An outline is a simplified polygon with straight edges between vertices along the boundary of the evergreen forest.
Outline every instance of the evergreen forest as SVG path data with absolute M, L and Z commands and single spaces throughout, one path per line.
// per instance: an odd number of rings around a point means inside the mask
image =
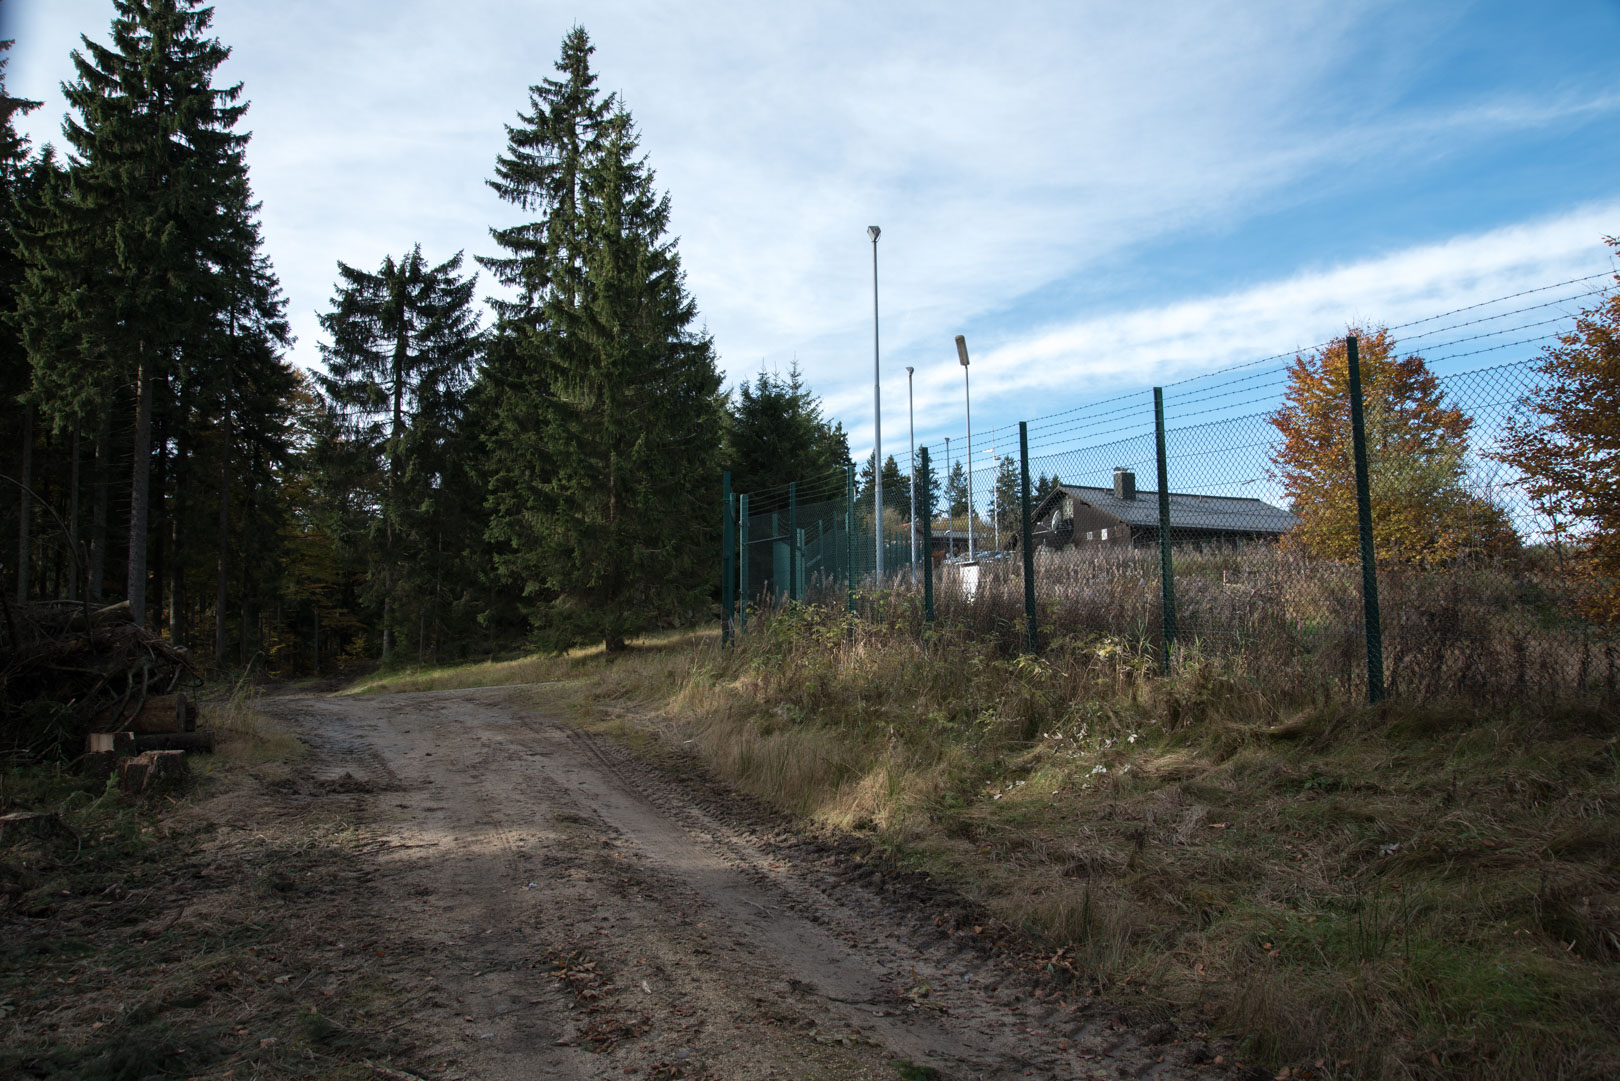
M 669 231 L 670 213 L 624 100 L 598 87 L 586 30 L 568 32 L 554 66 L 521 103 L 487 179 L 493 198 L 521 212 L 522 223 L 491 230 L 487 252 L 425 252 L 406 232 L 380 265 L 355 266 L 335 251 L 333 292 L 319 316 L 321 371 L 293 365 L 286 300 L 265 249 L 247 158 L 247 89 L 218 79 L 229 53 L 201 0 L 113 0 L 114 17 L 104 41 L 88 30 L 74 56 L 62 145 L 31 146 L 15 120 L 39 104 L 5 94 L 0 51 L 0 493 L 6 602 L 128 602 L 133 621 L 221 668 L 306 676 L 360 663 L 434 663 L 595 642 L 616 651 L 634 634 L 709 618 L 717 590 L 721 471 L 756 489 L 848 465 L 848 440 L 793 368 L 786 376 L 764 371 L 728 394 Z M 505 298 L 479 304 L 480 274 Z M 882 481 L 902 484 L 890 459 Z

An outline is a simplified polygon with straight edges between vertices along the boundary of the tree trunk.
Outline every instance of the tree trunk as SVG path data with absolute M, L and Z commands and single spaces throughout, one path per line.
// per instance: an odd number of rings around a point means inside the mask
M 244 546 L 240 584 L 240 654 L 242 667 L 247 668 L 250 658 L 257 652 L 261 638 L 249 579 L 250 555 L 248 538 L 252 537 L 256 525 L 257 455 L 257 447 L 250 449 L 244 476 Z
M 18 493 L 18 552 L 16 564 L 16 594 L 18 603 L 25 603 L 28 599 L 30 590 L 31 550 L 30 530 L 32 509 L 32 466 L 34 437 L 33 430 L 34 409 L 30 406 L 24 409 L 21 441 L 20 482 Z
M 184 646 L 186 638 L 183 546 L 185 535 L 181 527 L 187 483 L 187 467 L 189 463 L 189 426 L 186 422 L 185 401 L 182 393 L 178 412 L 180 421 L 174 464 L 172 489 L 173 495 L 169 521 L 169 638 L 177 646 Z
M 229 507 L 230 485 L 231 413 L 227 408 L 223 418 L 223 437 L 220 453 L 221 457 L 217 527 L 217 561 L 215 607 L 214 650 L 217 665 L 224 666 L 227 652 L 227 611 L 229 534 L 230 524 Z
M 83 583 L 85 571 L 83 556 L 79 548 L 80 497 L 81 479 L 81 425 L 76 421 L 73 430 L 71 448 L 70 489 L 68 527 L 68 543 L 71 569 L 66 596 L 70 600 L 79 600 L 79 587 Z
M 386 664 L 390 661 L 393 649 L 394 585 L 392 567 L 386 567 L 385 572 L 385 593 L 383 609 L 383 616 L 381 662 Z
M 382 662 L 386 665 L 391 658 L 394 646 L 395 591 L 397 584 L 395 571 L 394 520 L 397 513 L 396 486 L 399 469 L 399 451 L 403 428 L 403 396 L 408 348 L 406 322 L 402 311 L 392 359 L 392 424 L 389 444 L 387 489 L 385 509 L 385 593 L 383 617 Z
M 442 522 L 436 514 L 436 521 L 440 522 L 436 537 L 434 587 L 431 600 L 432 610 L 432 647 L 430 653 L 431 659 L 436 665 L 439 661 L 438 645 L 445 635 L 441 625 L 440 602 L 442 587 L 443 551 L 443 535 Z M 436 501 L 443 498 L 441 494 L 436 497 Z
M 157 449 L 155 470 L 157 495 L 156 506 L 158 521 L 155 528 L 149 531 L 148 580 L 157 593 L 153 598 L 153 629 L 162 634 L 167 613 L 165 589 L 169 579 L 168 572 L 169 562 L 168 531 L 165 527 L 167 494 L 172 490 L 167 430 L 162 417 L 156 419 L 153 441 Z
M 139 345 L 140 361 L 138 368 L 137 399 L 134 436 L 132 442 L 132 467 L 127 592 L 134 626 L 144 628 L 146 624 L 147 537 L 149 516 L 151 419 L 153 391 L 150 360 Z
M 103 598 L 107 549 L 107 533 L 110 491 L 111 422 L 109 413 L 104 412 L 98 426 L 96 442 L 93 487 L 91 534 L 90 540 L 91 550 L 89 573 L 88 600 L 99 603 Z

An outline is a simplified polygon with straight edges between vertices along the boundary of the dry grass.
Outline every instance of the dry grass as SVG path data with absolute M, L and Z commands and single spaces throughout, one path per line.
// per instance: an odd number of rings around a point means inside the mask
M 1168 680 L 1132 638 L 1074 634 L 1055 637 L 1039 658 L 1019 656 L 981 628 L 943 627 L 919 639 L 909 597 L 862 598 L 874 620 L 807 606 L 761 618 L 737 647 L 723 651 L 715 638 L 667 641 L 620 664 L 581 663 L 581 693 L 632 739 L 695 745 L 713 770 L 741 790 L 824 826 L 863 833 L 901 861 L 955 882 L 1012 927 L 1067 953 L 1094 988 L 1111 995 L 1147 994 L 1210 1026 L 1244 1035 L 1261 1060 L 1328 1078 L 1592 1079 L 1620 1075 L 1620 752 L 1614 711 L 1585 702 L 1366 708 L 1348 704 L 1337 680 L 1301 677 L 1290 684 L 1246 669 L 1243 655 L 1189 653 Z
M 244 676 L 227 689 L 222 687 L 200 698 L 201 726 L 214 732 L 216 754 L 212 759 L 199 759 L 205 772 L 225 764 L 245 766 L 290 760 L 302 753 L 302 746 L 292 734 L 257 708 L 262 690 Z
M 1580 619 L 1580 583 L 1547 559 L 1533 553 L 1511 561 L 1481 561 L 1438 570 L 1392 565 L 1379 570 L 1386 682 L 1392 694 L 1408 700 L 1441 700 L 1463 695 L 1511 700 L 1536 687 L 1560 691 L 1596 691 L 1613 696 L 1620 687 L 1620 639 Z M 1336 697 L 1354 693 L 1363 683 L 1366 662 L 1359 567 L 1318 560 L 1272 543 L 1176 548 L 1175 567 L 1179 640 L 1198 651 L 1235 658 L 1248 676 L 1283 688 L 1303 680 Z M 1158 550 L 1100 545 L 1036 551 L 1038 622 L 1047 636 L 1110 635 L 1155 650 L 1161 638 L 1162 607 Z M 1016 650 L 1024 633 L 1023 582 L 1015 560 L 985 565 L 980 589 L 969 599 L 946 576 L 936 583 L 937 619 Z M 864 594 L 857 605 L 864 618 L 879 624 L 906 623 L 915 634 L 921 630 L 921 602 L 902 577 L 884 594 Z M 817 600 L 836 606 L 844 602 L 837 584 L 823 582 Z
M 608 657 L 602 645 L 580 647 L 559 655 L 537 654 L 501 661 L 390 670 L 360 680 L 343 690 L 347 694 L 380 694 L 545 683 L 577 679 L 601 665 L 638 658 L 650 651 L 656 652 L 672 642 L 686 642 L 693 639 L 692 631 L 670 631 L 651 634 L 630 640 L 627 654 Z M 717 640 L 719 632 L 709 632 Z

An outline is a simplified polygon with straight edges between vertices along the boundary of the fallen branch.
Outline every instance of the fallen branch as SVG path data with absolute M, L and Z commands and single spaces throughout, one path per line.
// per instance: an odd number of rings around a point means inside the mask
M 415 1074 L 395 1068 L 378 1064 L 368 1060 L 362 1060 L 363 1065 L 372 1070 L 375 1075 L 388 1081 L 427 1081 L 427 1079 Z

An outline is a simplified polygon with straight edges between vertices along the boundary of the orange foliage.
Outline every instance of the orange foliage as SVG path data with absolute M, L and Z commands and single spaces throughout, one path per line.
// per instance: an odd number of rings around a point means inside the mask
M 1396 357 L 1395 344 L 1387 330 L 1350 328 L 1346 334 L 1357 337 L 1364 402 L 1375 553 L 1379 559 L 1426 563 L 1448 562 L 1465 555 L 1500 555 L 1517 548 L 1517 539 L 1501 510 L 1464 489 L 1464 456 L 1473 419 L 1446 401 L 1422 356 Z M 1282 406 L 1268 418 L 1283 438 L 1273 455 L 1273 476 L 1282 482 L 1300 522 L 1287 539 L 1317 557 L 1348 561 L 1359 557 L 1359 544 L 1345 342 L 1341 340 L 1309 356 L 1297 356 L 1289 368 L 1290 383 Z
M 1517 417 L 1510 424 L 1499 459 L 1524 472 L 1527 491 L 1540 509 L 1558 523 L 1556 544 L 1573 540 L 1578 573 L 1589 580 L 1587 615 L 1609 624 L 1620 623 L 1620 294 L 1619 290 L 1580 315 L 1572 332 L 1561 337 L 1559 345 L 1546 347 L 1538 369 L 1548 382 L 1523 403 L 1540 416 L 1536 425 Z M 1605 241 L 1620 254 L 1620 239 L 1608 236 Z

